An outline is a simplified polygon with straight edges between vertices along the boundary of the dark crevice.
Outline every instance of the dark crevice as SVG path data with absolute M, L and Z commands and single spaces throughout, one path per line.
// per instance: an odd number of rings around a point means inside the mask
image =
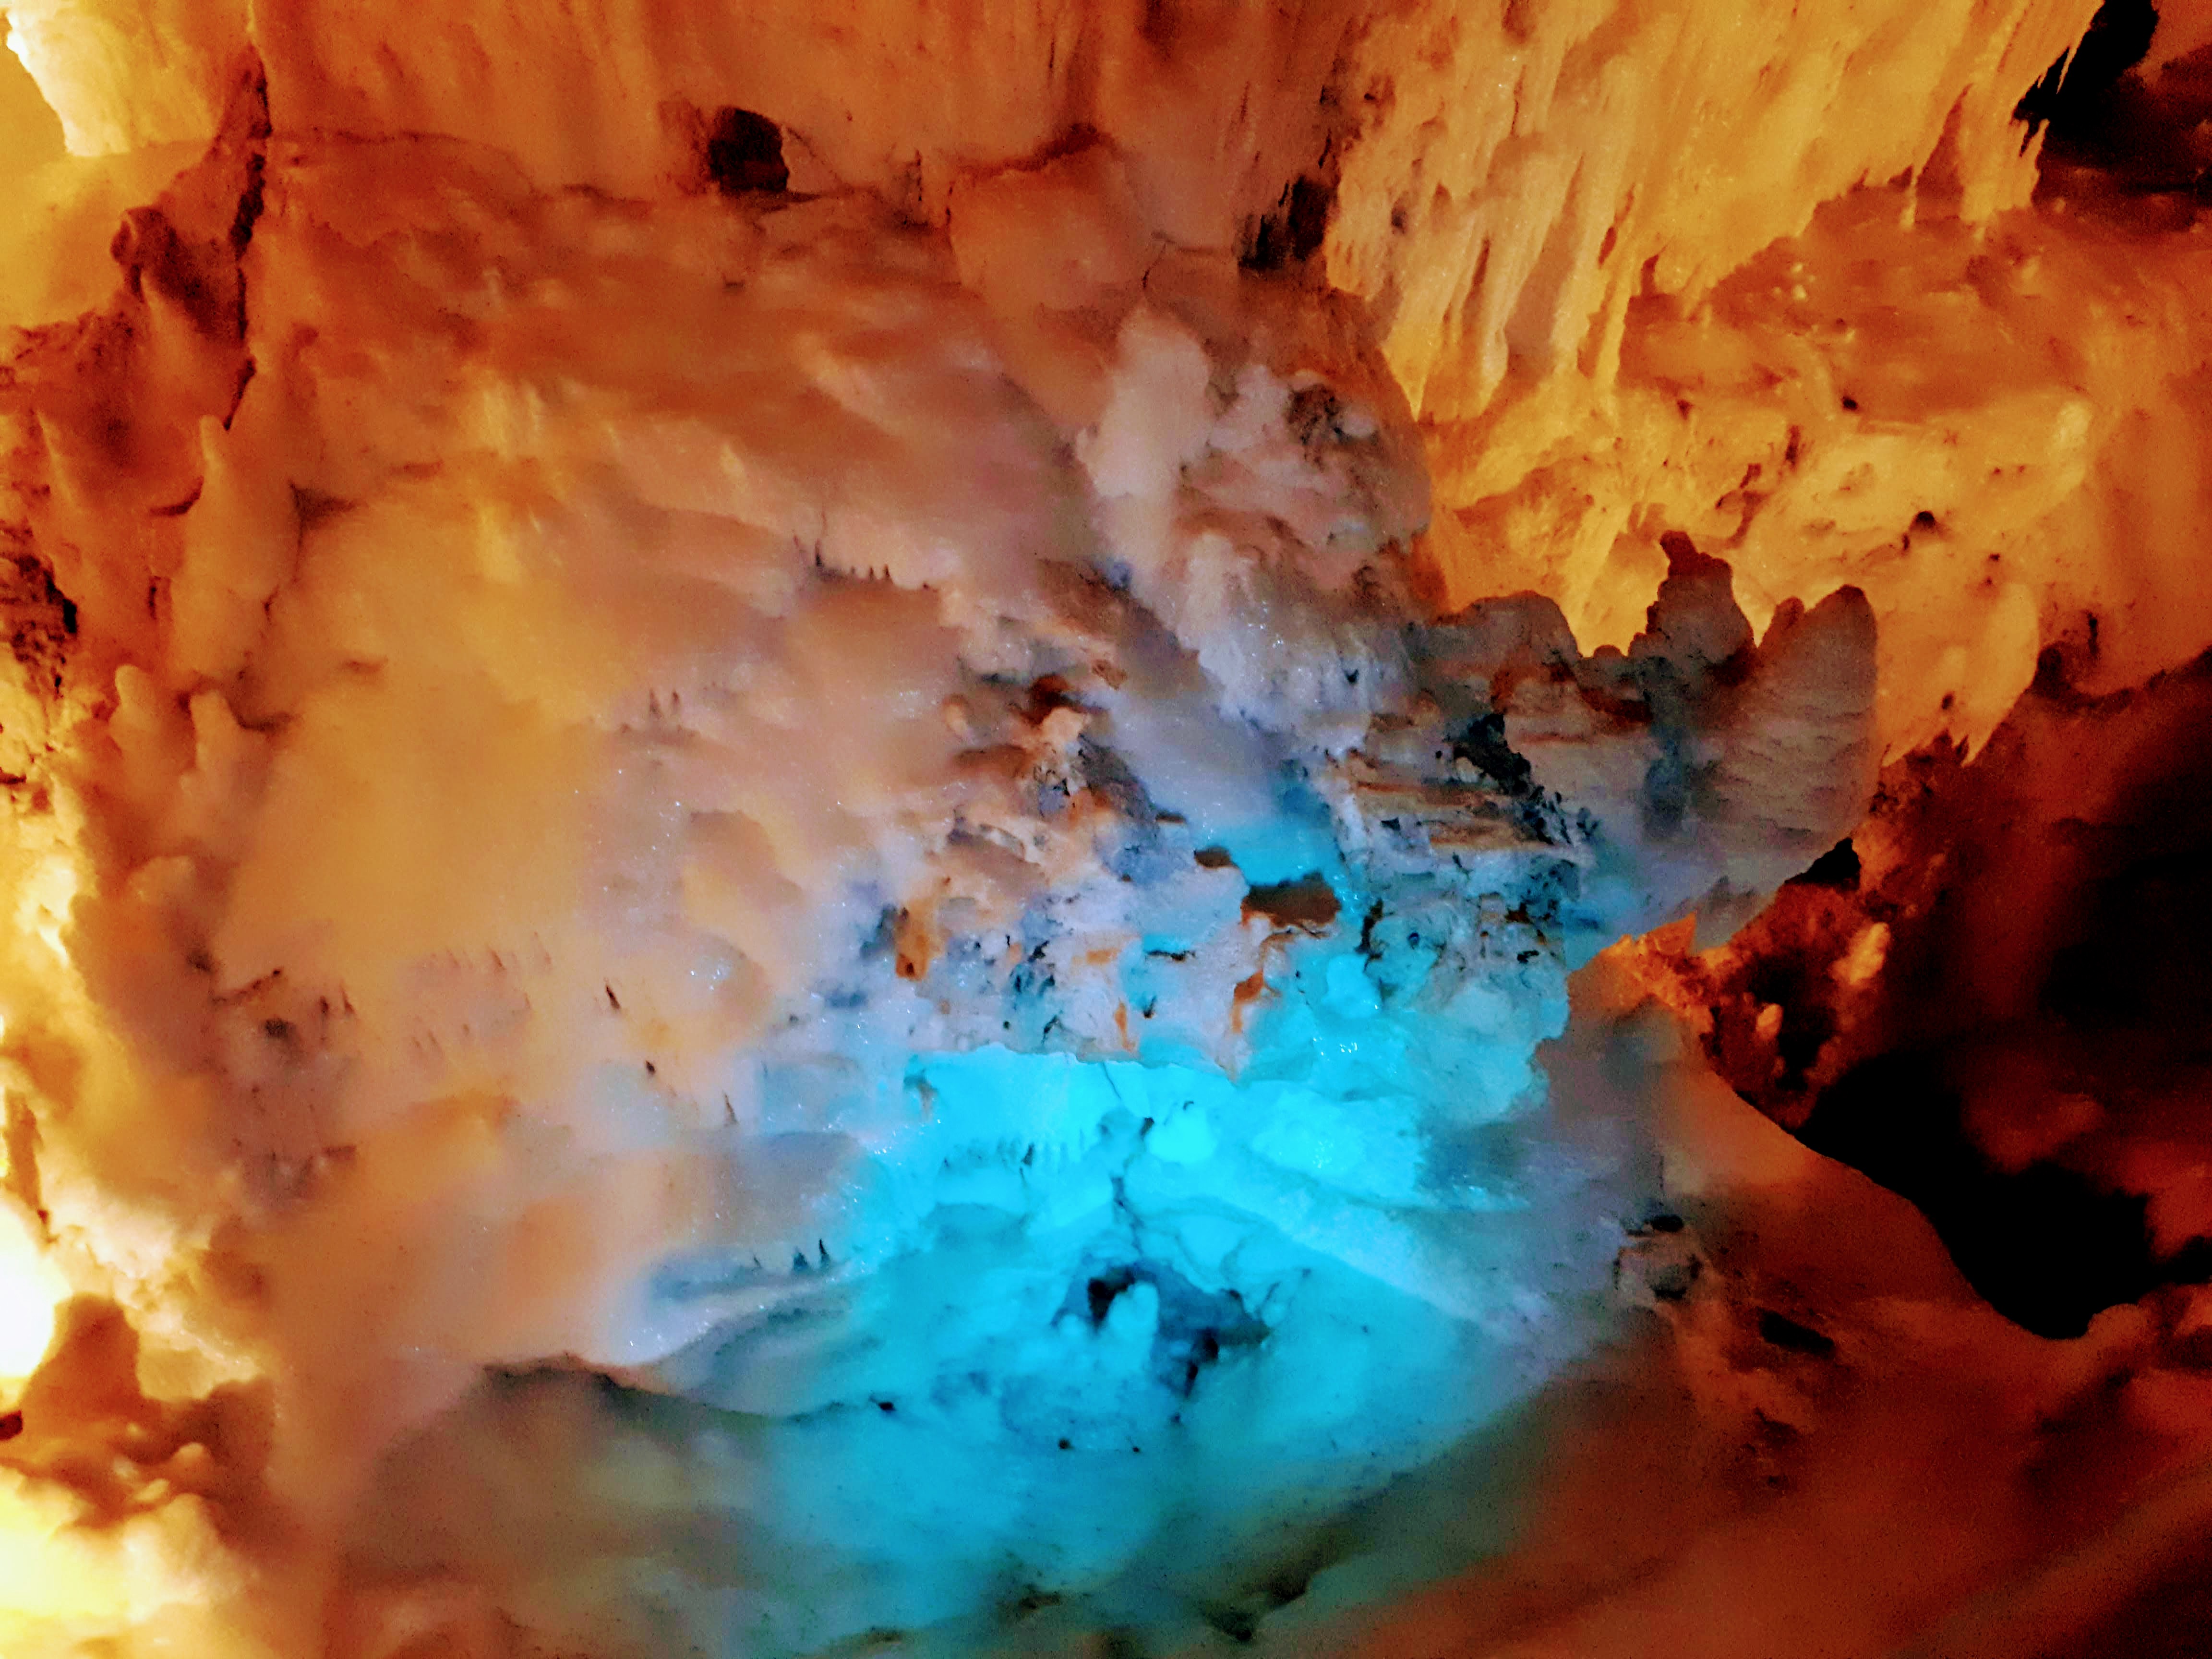
M 1151 1285 L 1158 1299 L 1158 1317 L 1149 1358 L 1155 1377 L 1173 1393 L 1188 1398 L 1194 1390 L 1202 1375 L 1230 1351 L 1255 1347 L 1267 1334 L 1269 1327 L 1249 1310 L 1237 1291 L 1207 1292 L 1167 1264 L 1143 1259 L 1101 1267 L 1082 1277 L 1070 1291 L 1059 1316 L 1078 1316 L 1095 1328 L 1104 1325 L 1117 1302 L 1139 1285 Z
M 1263 272 L 1278 271 L 1310 260 L 1322 246 L 1334 199 L 1334 185 L 1319 177 L 1306 175 L 1297 179 L 1286 191 L 1275 211 L 1261 217 L 1254 227 L 1239 260 L 1247 270 Z
M 2123 77 L 2146 57 L 2159 22 L 2158 9 L 2147 0 L 2105 0 L 2079 44 L 2059 57 L 2020 100 L 2013 117 L 2027 125 L 2028 140 L 2047 125 L 2050 145 L 2063 147 L 2100 143 L 2109 134 Z
M 1860 844 L 1883 849 L 1871 869 L 1846 841 L 1784 888 L 1722 958 L 1688 970 L 1695 996 L 1712 1012 L 1705 1048 L 1717 1070 L 1748 1100 L 1820 1152 L 1853 1166 L 1921 1209 L 1969 1283 L 2002 1315 L 2046 1338 L 2078 1337 L 2099 1313 L 2169 1287 L 2212 1283 L 2212 1235 L 2189 1202 L 2191 1170 L 2212 1151 L 2200 1103 L 2212 1070 L 2212 764 L 2200 738 L 2212 725 L 2212 653 L 2134 689 L 2099 698 L 2046 672 L 1972 763 L 1941 744 L 1889 768 Z M 1870 947 L 1878 974 L 1851 967 Z
M 1862 862 L 1851 839 L 1847 837 L 1823 854 L 1798 876 L 1792 878 L 1788 884 L 1828 888 L 1844 891 L 1856 891 L 1862 875 Z
M 1966 1133 L 1963 1099 L 1940 1054 L 1923 1051 L 1887 1054 L 1863 1064 L 1824 1094 L 1801 1135 L 1807 1146 L 1854 1167 L 1911 1202 L 1927 1217 L 1968 1283 L 1996 1310 L 2035 1334 L 2064 1340 L 2081 1335 L 2096 1313 L 2137 1299 L 2165 1284 L 2202 1282 L 2212 1271 L 2212 1243 L 2197 1240 L 2172 1260 L 2160 1261 L 2154 1251 L 2142 1195 L 2106 1190 L 2084 1174 L 2046 1163 L 2013 1174 L 1992 1168 Z
M 719 111 L 713 118 L 703 148 L 702 158 L 708 179 L 716 190 L 727 196 L 783 192 L 788 189 L 789 175 L 783 151 L 783 135 L 777 124 L 754 112 L 730 106 Z
M 2212 143 L 2208 143 L 2206 122 L 2212 119 L 2212 47 L 2201 49 L 2148 71 L 2142 66 L 2159 24 L 2158 11 L 2144 0 L 2106 0 L 2077 47 L 2054 64 L 2015 106 L 2014 118 L 2024 124 L 2023 145 L 2044 134 L 2038 197 L 2141 232 L 2184 228 L 2212 198 Z
M 1814 1358 L 1831 1358 L 1835 1352 L 1835 1341 L 1814 1328 L 1772 1310 L 1761 1309 L 1757 1315 L 1757 1328 L 1761 1340 L 1776 1347 Z

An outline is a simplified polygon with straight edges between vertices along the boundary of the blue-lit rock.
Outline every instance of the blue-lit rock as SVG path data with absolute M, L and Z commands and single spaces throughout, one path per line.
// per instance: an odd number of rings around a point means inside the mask
M 1778 879 L 1805 843 L 1780 835 L 1731 868 L 1723 811 L 1727 720 L 1743 699 L 1792 696 L 1729 603 L 1725 571 L 1691 561 L 1655 610 L 1651 650 L 1585 662 L 1548 605 L 1514 601 L 1446 623 L 1336 623 L 1397 680 L 1356 743 L 1334 750 L 1227 708 L 1187 661 L 1144 688 L 1062 683 L 1046 716 L 1081 734 L 1031 758 L 1032 844 L 1078 838 L 1081 879 L 1044 887 L 1004 932 L 930 933 L 890 914 L 789 1042 L 767 1042 L 757 1135 L 732 1152 L 734 1189 L 810 1190 L 813 1201 L 759 1234 L 671 1265 L 644 1291 L 641 1325 L 699 1334 L 632 1379 L 748 1418 L 750 1444 L 786 1498 L 749 1516 L 783 1565 L 733 1601 L 732 1621 L 796 1650 L 860 1632 L 960 1619 L 991 1583 L 1171 1607 L 1266 1573 L 1326 1521 L 1479 1428 L 1595 1337 L 1622 1230 L 1650 1199 L 1632 1125 L 1576 1145 L 1549 1120 L 1536 1050 L 1565 1027 L 1566 963 L 1627 928 L 1669 919 L 1728 883 Z M 1515 752 L 1516 678 L 1613 711 L 1572 755 L 1636 783 L 1626 799 L 1567 799 L 1541 781 L 1561 745 Z M 1216 755 L 1211 797 L 1158 757 L 1176 736 Z M 1732 636 L 1729 666 L 1668 647 L 1668 629 Z M 1861 609 L 1847 596 L 1809 626 L 1865 639 Z M 1119 595 L 1140 639 L 1151 622 Z

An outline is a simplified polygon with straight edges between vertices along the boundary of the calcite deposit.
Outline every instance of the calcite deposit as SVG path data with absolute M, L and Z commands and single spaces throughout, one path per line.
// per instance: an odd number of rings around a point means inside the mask
M 2080 0 L 1762 13 L 1717 4 L 544 7 L 14 3 L 0 139 L 22 183 L 0 240 L 0 533 L 14 668 L 0 692 L 0 1062 L 5 1062 L 0 1644 L 23 1655 L 405 1656 L 1090 1652 L 1879 1653 L 1942 1630 L 1994 1641 L 1986 1596 L 2094 1540 L 2197 1444 L 2185 1040 L 2148 1098 L 2094 1099 L 2117 1030 L 2062 935 L 2156 908 L 2124 854 L 2151 762 L 2112 763 L 2077 816 L 2070 755 L 2195 739 L 2204 328 L 2194 216 L 2097 152 L 2061 62 L 2091 21 Z M 2035 1303 L 1958 1208 L 2060 1158 L 2097 1226 L 2148 1216 L 2141 1255 Z M 2178 125 L 2198 46 L 2177 18 L 2143 69 L 2085 46 L 2101 98 Z M 1862 1098 L 1927 1054 L 1958 1104 L 1926 1155 Z M 2075 917 L 2039 836 L 2079 822 L 2104 908 Z M 2065 1020 L 2023 1036 L 2062 981 Z

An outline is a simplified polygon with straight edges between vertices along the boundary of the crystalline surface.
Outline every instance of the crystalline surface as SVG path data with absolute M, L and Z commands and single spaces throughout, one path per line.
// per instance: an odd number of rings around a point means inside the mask
M 2021 1437 L 2071 1395 L 2075 1365 L 1995 1334 L 1906 1212 L 1762 1124 L 1626 993 L 1620 957 L 1568 976 L 1626 934 L 1711 944 L 1861 823 L 1881 760 L 1941 731 L 1978 744 L 2083 606 L 2090 674 L 2143 674 L 2197 639 L 2152 604 L 2195 522 L 2147 483 L 2130 433 L 2189 448 L 2149 361 L 2197 329 L 2182 240 L 2125 257 L 2017 205 L 2034 176 L 2011 100 L 2082 25 L 2080 4 L 1856 7 L 1830 32 L 1688 7 L 1040 7 L 848 18 L 811 3 L 751 8 L 745 27 L 610 1 L 398 28 L 371 7 L 21 3 L 10 39 L 53 109 L 6 129 L 40 158 L 5 289 L 6 720 L 7 1200 L 81 1290 L 7 1439 L 8 1522 L 58 1562 L 27 1644 L 95 1636 L 289 1656 L 309 1628 L 337 1656 L 832 1652 L 1246 1640 L 1287 1603 L 1315 1619 L 1500 1547 L 1540 1509 L 1437 1468 L 1510 1468 L 1556 1422 L 1558 1378 L 1622 1330 L 1672 1333 L 1643 1403 L 1705 1521 L 1674 1556 L 1593 1550 L 1589 1502 L 1548 1541 L 1565 1650 L 1589 1654 L 1701 1603 L 1701 1563 L 1763 1563 L 1715 1492 L 1807 1480 L 1807 1512 L 1856 1537 L 1864 1486 L 1784 1455 L 1842 1394 L 1820 1366 L 1914 1364 L 1910 1323 L 1957 1335 L 1929 1406 L 1835 1414 L 1845 1445 L 1990 1413 Z M 1715 1054 L 1771 1060 L 1759 934 L 1734 959 Z M 1841 1006 L 1883 971 L 1869 931 L 1818 959 Z M 72 1549 L 139 1589 L 119 1613 L 73 1590 Z M 1979 1498 L 2001 1477 L 1931 1455 L 1931 1490 Z M 1881 1243 L 1872 1267 L 1821 1235 L 1814 1200 Z M 2037 538 L 2102 513 L 2111 526 L 2030 563 Z M 2054 317 L 2083 291 L 2109 298 L 2065 338 Z
M 380 1450 L 452 1401 L 478 1367 L 568 1357 L 753 1424 L 748 1450 L 702 1489 L 787 1565 L 733 1595 L 726 1616 L 792 1650 L 969 1613 L 1002 1577 L 1073 1594 L 1170 1545 L 1216 1573 L 1250 1562 L 1468 1432 L 1589 1340 L 1622 1217 L 1644 1200 L 1627 1131 L 1575 1148 L 1547 1128 L 1535 1049 L 1564 1025 L 1566 965 L 1625 929 L 1740 901 L 1798 867 L 1853 821 L 1869 781 L 1873 630 L 1855 595 L 1784 617 L 1755 644 L 1720 566 L 1684 545 L 1635 651 L 1584 659 L 1555 608 L 1512 600 L 1438 620 L 1412 596 L 1406 548 L 1428 513 L 1420 448 L 1356 306 L 1158 239 L 1103 149 L 1004 179 L 945 234 L 900 224 L 867 196 L 712 195 L 648 208 L 537 190 L 495 155 L 445 140 L 272 140 L 247 85 L 216 148 L 118 244 L 134 286 L 93 330 L 133 349 L 103 370 L 139 424 L 119 450 L 100 404 L 49 405 L 58 521 L 94 549 L 143 501 L 182 521 L 144 623 L 86 602 L 87 649 L 116 659 L 96 813 L 107 867 L 78 906 L 76 961 L 157 1079 L 206 1101 L 152 1188 L 211 1180 L 214 1259 L 260 1287 L 255 1342 L 287 1396 L 272 1476 L 294 1503 L 339 1513 Z M 106 554 L 57 568 L 64 592 L 128 582 Z M 1037 220 L 1058 218 L 1066 258 L 1036 266 Z M 40 349 L 82 375 L 85 337 L 52 334 Z M 148 394 L 206 410 L 196 428 L 155 419 Z

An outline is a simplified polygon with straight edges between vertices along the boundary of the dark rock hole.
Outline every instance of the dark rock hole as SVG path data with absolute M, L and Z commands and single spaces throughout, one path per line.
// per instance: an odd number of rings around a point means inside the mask
M 724 195 L 785 191 L 788 187 L 788 170 L 784 159 L 782 133 L 775 123 L 754 112 L 732 106 L 721 109 L 714 118 L 704 148 L 704 162 L 709 180 Z

